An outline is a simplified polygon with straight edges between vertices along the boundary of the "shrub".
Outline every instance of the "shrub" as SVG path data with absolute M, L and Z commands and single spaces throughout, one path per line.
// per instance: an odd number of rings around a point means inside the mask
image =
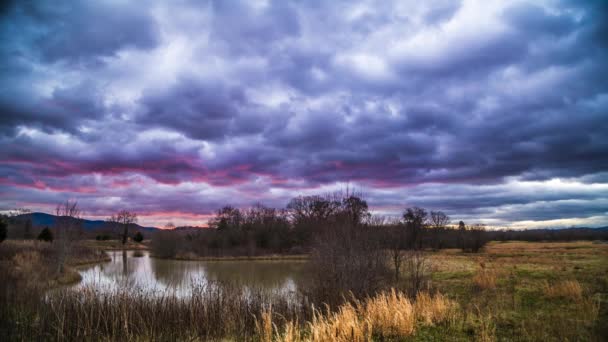
M 158 230 L 153 236 L 151 243 L 151 248 L 152 254 L 158 257 L 163 258 L 168 258 L 175 257 L 180 249 L 180 245 L 184 243 L 184 241 L 181 237 L 179 232 L 168 230 Z
M 144 237 L 141 232 L 137 231 L 133 238 L 133 239 L 135 242 L 140 243 L 144 240 Z
M 430 275 L 431 271 L 430 262 L 429 258 L 425 255 L 423 251 L 418 250 L 406 251 L 406 258 L 405 269 L 408 279 L 408 289 L 412 297 L 415 297 L 421 291 L 429 286 Z
M 386 256 L 380 245 L 379 234 L 373 229 L 363 226 L 354 226 L 347 222 L 337 222 L 332 226 L 328 226 L 322 234 L 320 234 L 311 255 L 311 267 L 313 271 L 313 282 L 311 290 L 314 298 L 321 302 L 332 304 L 339 304 L 341 297 L 351 292 L 356 298 L 363 298 L 387 287 L 387 281 L 392 279 L 390 270 L 386 261 Z
M 52 242 L 54 237 L 52 233 L 48 227 L 45 227 L 38 236 L 37 239 L 41 241 L 50 242 Z

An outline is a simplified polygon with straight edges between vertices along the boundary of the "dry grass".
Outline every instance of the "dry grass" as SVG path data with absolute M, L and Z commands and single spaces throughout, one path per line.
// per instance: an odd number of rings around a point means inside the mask
M 482 266 L 474 275 L 472 280 L 475 289 L 480 290 L 495 290 L 497 283 L 497 274 L 495 270 L 489 269 L 482 265 Z
M 580 283 L 576 280 L 566 280 L 551 284 L 545 281 L 543 285 L 543 292 L 546 297 L 551 298 L 559 298 L 571 300 L 576 301 L 581 301 L 583 298 L 583 289 Z
M 449 323 L 455 321 L 458 312 L 456 303 L 439 294 L 433 295 L 421 292 L 413 303 L 404 293 L 394 290 L 383 292 L 373 297 L 363 301 L 355 301 L 341 305 L 336 312 L 332 312 L 328 309 L 324 312 L 314 310 L 313 319 L 304 326 L 300 326 L 297 322 L 289 321 L 284 324 L 283 329 L 279 329 L 272 325 L 272 313 L 268 311 L 263 312 L 260 318 L 256 323 L 257 332 L 262 341 L 318 341 L 357 342 L 390 339 L 399 339 L 414 335 L 417 326 L 431 326 L 442 323 Z

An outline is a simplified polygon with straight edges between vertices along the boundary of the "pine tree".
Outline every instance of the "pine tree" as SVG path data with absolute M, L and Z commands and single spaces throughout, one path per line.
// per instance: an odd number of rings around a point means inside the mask
M 51 231 L 48 227 L 45 227 L 41 232 L 38 237 L 38 240 L 42 241 L 51 242 L 53 241 L 53 235 Z

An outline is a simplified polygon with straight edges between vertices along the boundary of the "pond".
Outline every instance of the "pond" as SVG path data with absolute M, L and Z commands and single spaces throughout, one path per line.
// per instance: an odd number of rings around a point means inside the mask
M 161 293 L 168 290 L 181 295 L 187 295 L 193 285 L 208 285 L 218 282 L 228 282 L 252 288 L 258 288 L 286 293 L 295 292 L 307 278 L 307 265 L 306 261 L 241 260 L 219 261 L 190 261 L 152 258 L 148 251 L 109 251 L 111 261 L 79 269 L 83 280 L 74 287 L 78 288 L 93 287 L 101 292 L 127 288 L 147 291 L 151 293 Z

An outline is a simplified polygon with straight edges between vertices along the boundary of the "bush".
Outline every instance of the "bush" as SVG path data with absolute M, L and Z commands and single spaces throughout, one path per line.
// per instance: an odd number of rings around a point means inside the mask
M 144 240 L 144 237 L 141 232 L 137 231 L 133 238 L 133 239 L 135 242 L 140 243 Z
M 96 240 L 101 241 L 106 241 L 110 239 L 110 236 L 106 234 L 102 234 L 104 235 L 98 235 L 96 236 Z
M 153 255 L 162 258 L 168 258 L 175 257 L 177 254 L 179 249 L 183 247 L 184 239 L 182 239 L 179 232 L 167 230 L 160 230 L 153 235 L 151 242 L 151 251 Z
M 52 233 L 48 227 L 45 227 L 38 236 L 37 240 L 48 242 L 52 242 L 54 237 Z
M 320 302 L 331 304 L 339 304 L 343 296 L 350 293 L 356 297 L 361 298 L 371 295 L 387 287 L 388 283 L 392 279 L 390 270 L 386 261 L 386 257 L 379 240 L 379 235 L 374 229 L 363 226 L 354 226 L 347 221 L 337 222 L 332 226 L 326 227 L 325 232 L 320 235 L 314 246 L 311 257 L 311 267 L 313 271 L 313 277 L 312 296 Z

